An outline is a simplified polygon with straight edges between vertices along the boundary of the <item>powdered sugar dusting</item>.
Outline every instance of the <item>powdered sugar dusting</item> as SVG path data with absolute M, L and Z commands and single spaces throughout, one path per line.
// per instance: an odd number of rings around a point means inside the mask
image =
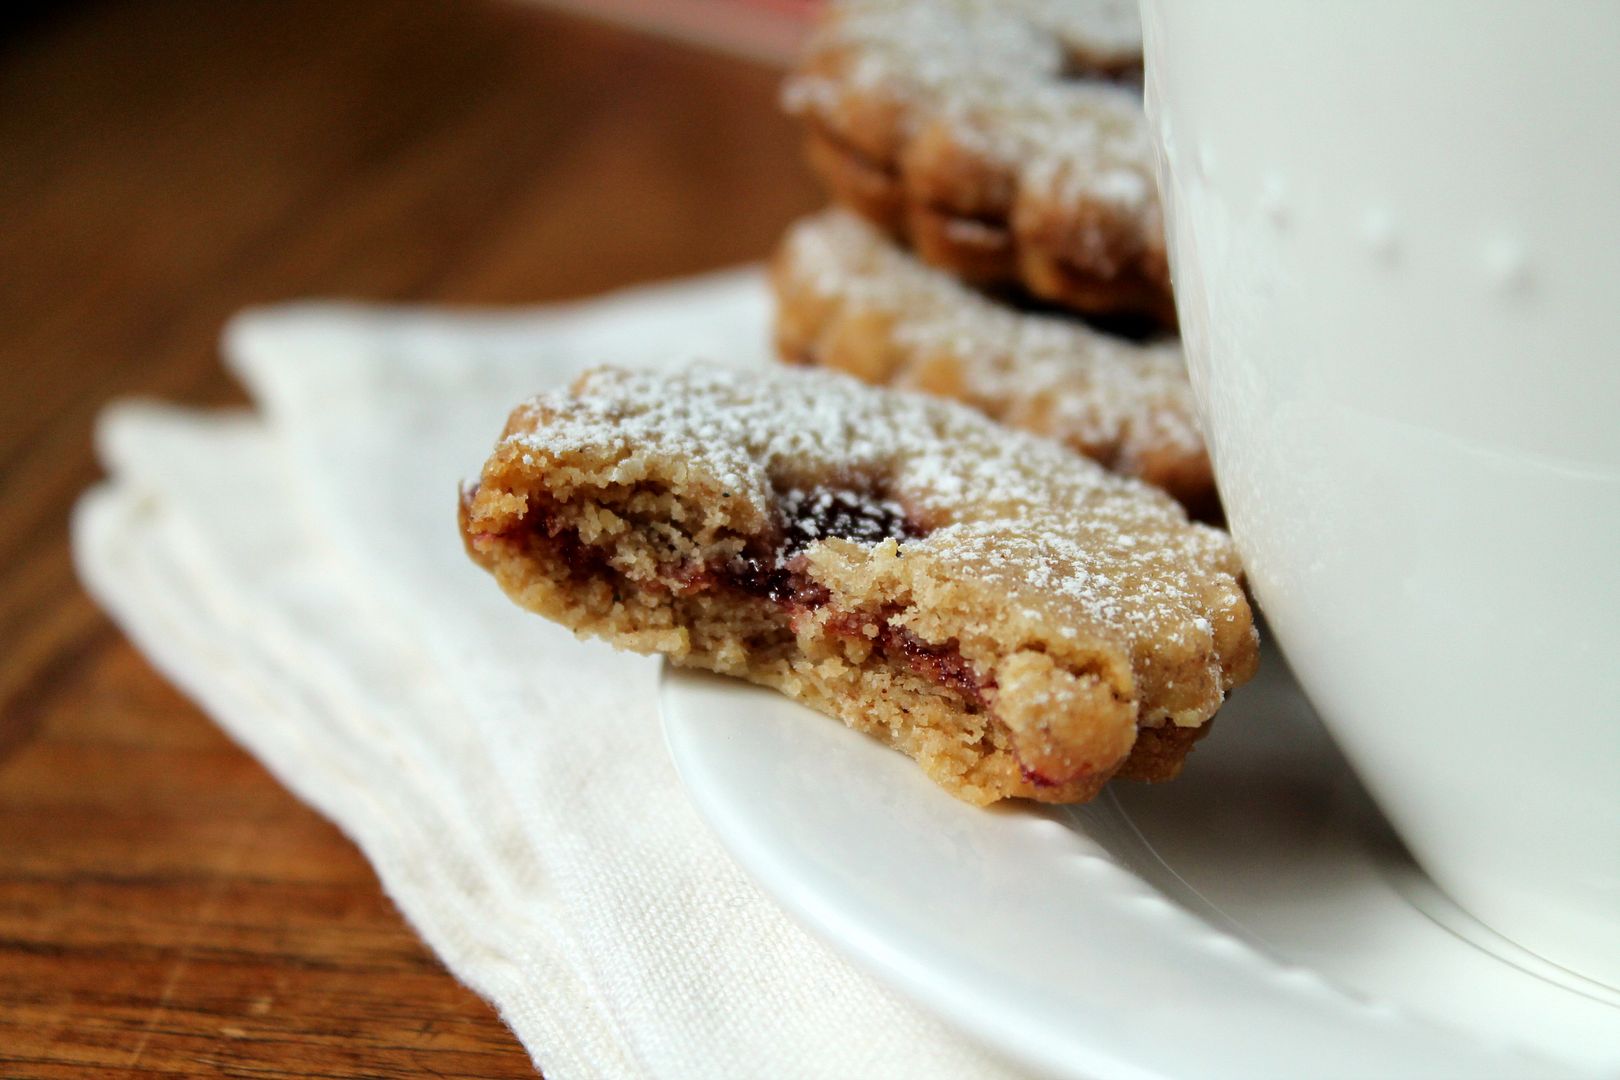
M 699 365 L 676 373 L 636 373 L 604 368 L 588 374 L 571 392 L 543 395 L 519 410 L 502 445 L 536 468 L 583 455 L 600 464 L 595 482 L 635 483 L 656 472 L 702 478 L 722 498 L 748 500 L 758 521 L 779 518 L 784 493 L 796 492 L 806 514 L 839 511 L 878 522 L 883 515 L 920 523 L 923 535 L 898 537 L 900 555 L 927 554 L 958 574 L 992 582 L 1004 590 L 1008 606 L 1021 605 L 1060 625 L 1102 628 L 1133 641 L 1208 641 L 1210 590 L 1235 587 L 1237 564 L 1228 538 L 1218 530 L 1188 522 L 1177 503 L 1141 483 L 1121 478 L 1047 440 L 1007 429 L 962 406 L 913 394 L 875 389 L 844 376 L 814 371 L 744 372 Z M 812 505 L 827 486 L 882 493 L 841 507 Z M 881 522 L 857 541 L 871 543 L 902 530 Z
M 1024 313 L 962 285 L 954 277 L 928 267 L 854 215 L 834 209 L 798 223 L 789 233 L 778 261 L 779 289 L 807 290 L 819 299 L 818 309 L 849 321 L 877 320 L 905 358 L 894 370 L 891 385 L 932 389 L 940 384 L 937 362 L 948 359 L 952 372 L 946 392 L 1003 421 L 1031 428 L 1125 470 L 1149 455 L 1202 456 L 1204 448 L 1182 351 L 1173 339 L 1142 343 L 1103 333 L 1076 319 Z
M 1045 200 L 1101 199 L 1128 210 L 1157 212 L 1151 137 L 1136 89 L 1100 79 L 1070 78 L 1076 71 L 1125 69 L 1140 61 L 1141 41 L 1136 5 L 1125 0 L 841 0 L 810 44 L 804 71 L 786 84 L 783 101 L 790 110 L 831 120 L 851 96 L 878 96 L 907 106 L 904 122 L 913 130 L 941 118 L 953 125 L 959 139 L 1006 163 L 1022 163 L 1024 187 Z

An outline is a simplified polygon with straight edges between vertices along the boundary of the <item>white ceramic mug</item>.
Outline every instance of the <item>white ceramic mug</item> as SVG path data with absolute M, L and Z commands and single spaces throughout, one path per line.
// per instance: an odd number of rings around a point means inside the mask
M 1426 871 L 1479 920 L 1545 958 L 1615 988 L 1620 980 L 1620 3 L 1581 0 L 1144 0 L 1148 110 L 1156 132 L 1182 327 L 1229 522 L 1270 626 L 1337 740 Z

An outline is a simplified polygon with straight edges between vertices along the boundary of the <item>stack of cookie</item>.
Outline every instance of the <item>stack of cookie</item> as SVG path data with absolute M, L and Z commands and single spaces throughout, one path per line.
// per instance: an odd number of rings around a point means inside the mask
M 1236 553 L 1225 532 L 1187 519 L 1215 509 L 1212 479 L 1178 342 L 1140 87 L 1135 0 L 837 0 L 785 96 L 808 126 L 811 158 L 840 207 L 793 226 L 775 263 L 778 347 L 785 359 L 969 404 L 872 387 L 832 372 L 703 368 L 649 375 L 605 369 L 519 406 L 460 510 L 468 550 L 518 603 L 584 634 L 772 687 L 907 752 L 940 785 L 964 800 L 1086 801 L 1112 778 L 1171 779 L 1229 691 L 1253 674 L 1258 647 Z
M 1162 486 L 1198 515 L 1216 512 L 1213 482 L 1174 325 L 1162 215 L 1153 176 L 1153 147 L 1141 101 L 1141 44 L 1135 4 L 1127 0 L 835 0 L 784 91 L 785 106 L 805 124 L 810 162 L 841 209 L 830 210 L 793 226 L 777 255 L 773 276 L 778 299 L 777 345 L 784 361 L 843 369 L 871 382 L 917 389 L 964 401 L 1002 422 L 1053 438 L 1113 469 Z

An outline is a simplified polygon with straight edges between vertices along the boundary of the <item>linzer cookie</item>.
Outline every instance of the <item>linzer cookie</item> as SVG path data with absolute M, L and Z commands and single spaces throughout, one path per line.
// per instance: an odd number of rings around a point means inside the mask
M 773 262 L 772 279 L 777 299 L 776 342 L 784 361 L 841 369 L 870 382 L 960 399 L 999 421 L 1056 439 L 1116 471 L 1139 477 L 1170 492 L 1196 513 L 1212 512 L 1216 504 L 1211 466 L 1199 428 L 1181 347 L 1172 337 L 1143 342 L 1100 331 L 1076 318 L 1024 312 L 925 265 L 857 217 L 835 209 L 800 222 L 789 231 Z
M 958 404 L 864 385 L 841 374 L 787 370 L 748 373 L 701 367 L 660 375 L 602 369 L 518 407 L 460 510 L 467 550 L 517 603 L 585 635 L 771 686 L 902 750 L 951 793 L 977 804 L 1017 796 L 1055 802 L 1088 800 L 1114 775 L 1151 780 L 1172 778 L 1229 689 L 1249 678 L 1257 659 L 1256 638 L 1233 547 L 1223 532 L 1190 522 L 1173 499 L 1036 437 L 1007 429 Z
M 836 198 L 911 244 L 925 260 L 981 284 L 1018 283 L 1038 297 L 1090 313 L 1142 313 L 1172 325 L 1174 314 L 1151 138 L 1140 98 L 1141 44 L 1135 4 L 1127 0 L 835 0 L 784 90 L 785 107 L 806 121 L 810 162 Z

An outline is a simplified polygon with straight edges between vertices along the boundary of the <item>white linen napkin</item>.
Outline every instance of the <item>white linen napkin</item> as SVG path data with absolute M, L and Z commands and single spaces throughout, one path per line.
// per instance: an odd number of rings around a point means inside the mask
M 739 364 L 766 363 L 768 302 L 759 272 L 748 270 L 636 291 L 596 302 L 506 315 L 440 313 L 335 305 L 299 305 L 244 314 L 227 332 L 226 355 L 254 394 L 259 412 L 201 412 L 130 403 L 108 409 L 97 436 L 110 479 L 83 497 L 74 518 L 74 551 L 86 586 L 154 662 L 297 794 L 339 825 L 362 848 L 401 911 L 454 974 L 494 1004 L 548 1077 L 1000 1077 L 1013 1070 L 857 971 L 791 921 L 738 870 L 691 810 L 664 749 L 656 709 L 656 660 L 614 653 L 515 608 L 463 554 L 454 519 L 458 481 L 475 474 L 513 403 L 599 362 L 648 366 L 699 354 Z

